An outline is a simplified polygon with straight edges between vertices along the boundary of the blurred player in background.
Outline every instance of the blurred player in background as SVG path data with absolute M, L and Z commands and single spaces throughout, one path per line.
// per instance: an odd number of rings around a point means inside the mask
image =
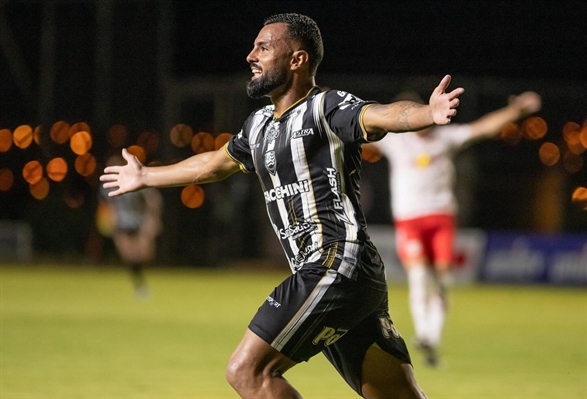
M 128 165 L 105 168 L 104 187 L 115 189 L 108 195 L 115 196 L 148 187 L 160 187 L 219 181 L 239 171 L 256 173 L 263 191 L 269 217 L 286 255 L 293 274 L 285 280 L 265 299 L 230 359 L 226 374 L 228 381 L 242 398 L 256 399 L 267 398 L 294 399 L 302 396 L 282 377 L 287 370 L 322 351 L 350 386 L 364 398 L 422 399 L 426 397 L 416 382 L 407 347 L 388 315 L 388 297 L 384 266 L 366 231 L 364 216 L 359 203 L 359 187 L 361 164 L 361 144 L 380 139 L 388 132 L 412 131 L 436 124 L 447 124 L 455 114 L 463 88 L 447 91 L 451 76 L 445 76 L 434 90 L 427 106 L 409 101 L 383 105 L 364 101 L 347 92 L 334 90 L 323 91 L 315 84 L 315 74 L 323 54 L 322 38 L 316 23 L 308 17 L 297 14 L 280 14 L 266 20 L 247 58 L 253 75 L 247 86 L 247 94 L 253 98 L 270 97 L 272 104 L 255 111 L 245 120 L 242 130 L 221 149 L 193 156 L 176 164 L 157 167 L 145 167 L 134 156 L 122 151 Z
M 124 196 L 113 197 L 108 195 L 108 190 L 101 188 L 99 202 L 99 212 L 111 213 L 112 217 L 112 238 L 116 249 L 122 261 L 129 269 L 135 293 L 139 299 L 148 299 L 150 294 L 144 274 L 144 268 L 155 260 L 157 244 L 156 239 L 161 231 L 162 196 L 158 190 L 153 188 L 132 192 Z M 107 166 L 122 165 L 126 163 L 121 156 L 117 155 L 109 158 L 106 164 Z
M 506 124 L 515 121 L 541 109 L 541 97 L 535 92 L 526 92 L 516 96 L 511 96 L 507 106 L 487 114 L 471 123 L 431 127 L 409 134 L 389 135 L 384 139 L 368 146 L 388 159 L 391 199 L 391 208 L 396 231 L 396 246 L 398 255 L 407 272 L 409 288 L 409 302 L 415 330 L 415 345 L 425 353 L 426 365 L 436 366 L 438 362 L 438 351 L 447 308 L 447 290 L 450 280 L 450 270 L 452 265 L 457 203 L 453 190 L 456 174 L 453 159 L 457 152 L 474 141 L 497 136 Z M 422 102 L 418 94 L 412 91 L 399 94 L 395 99 Z

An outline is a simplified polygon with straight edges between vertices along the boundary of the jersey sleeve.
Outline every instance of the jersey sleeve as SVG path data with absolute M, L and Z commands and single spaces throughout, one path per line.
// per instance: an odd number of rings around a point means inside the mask
M 362 117 L 365 110 L 369 105 L 377 103 L 373 101 L 365 101 L 348 92 L 335 90 L 331 90 L 325 94 L 323 107 L 325 119 L 329 126 L 344 143 L 376 141 L 380 139 L 385 135 L 368 135 L 363 124 Z
M 248 125 L 247 120 L 238 134 L 233 136 L 230 141 L 226 144 L 225 149 L 226 152 L 229 157 L 239 164 L 242 171 L 246 173 L 254 172 L 255 168 L 249 143 L 248 131 L 247 127 Z

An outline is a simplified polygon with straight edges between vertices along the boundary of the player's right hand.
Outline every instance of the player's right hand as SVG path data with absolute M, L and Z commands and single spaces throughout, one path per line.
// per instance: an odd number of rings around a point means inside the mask
M 127 165 L 119 165 L 109 166 L 104 169 L 104 174 L 100 176 L 100 181 L 104 182 L 103 187 L 107 189 L 115 189 L 108 192 L 108 196 L 111 197 L 138 190 L 145 187 L 142 181 L 142 174 L 144 166 L 137 158 L 137 157 L 131 154 L 126 149 L 122 149 L 122 157 L 127 161 Z

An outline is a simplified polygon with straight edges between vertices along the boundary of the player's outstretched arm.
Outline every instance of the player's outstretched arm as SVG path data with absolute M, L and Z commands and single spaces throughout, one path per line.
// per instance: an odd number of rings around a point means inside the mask
M 483 116 L 470 124 L 472 134 L 473 138 L 481 138 L 494 136 L 500 133 L 504 126 L 508 123 L 514 122 L 519 119 L 531 114 L 539 111 L 542 107 L 541 96 L 535 92 L 529 91 L 516 96 L 510 96 L 507 106 L 489 113 Z
M 122 155 L 128 164 L 120 166 L 110 166 L 104 169 L 104 174 L 99 178 L 103 183 L 104 188 L 115 189 L 107 193 L 110 197 L 149 187 L 159 187 L 180 186 L 195 183 L 207 183 L 222 180 L 240 170 L 238 164 L 226 155 L 224 148 L 217 150 L 198 154 L 172 165 L 149 167 L 145 166 L 133 155 L 123 148 Z
M 427 105 L 409 101 L 400 101 L 387 104 L 378 104 L 370 106 L 366 109 L 363 118 L 363 124 L 368 134 L 381 134 L 389 132 L 404 132 L 420 130 L 433 125 L 444 125 L 450 123 L 452 117 L 456 115 L 458 106 L 460 101 L 458 97 L 464 92 L 464 88 L 457 88 L 449 92 L 446 92 L 451 81 L 451 75 L 446 75 L 434 90 Z

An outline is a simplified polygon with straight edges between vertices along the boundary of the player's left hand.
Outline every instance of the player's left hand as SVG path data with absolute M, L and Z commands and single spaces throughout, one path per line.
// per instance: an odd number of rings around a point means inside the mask
M 541 96 L 537 93 L 532 91 L 528 91 L 519 95 L 510 97 L 508 102 L 510 106 L 516 107 L 519 111 L 520 115 L 523 116 L 537 112 L 541 109 L 542 105 Z
M 456 108 L 457 108 L 460 102 L 458 97 L 464 92 L 464 88 L 459 87 L 449 92 L 446 92 L 451 81 L 451 75 L 446 75 L 434 90 L 430 98 L 429 103 L 432 120 L 437 125 L 445 125 L 451 123 L 451 118 L 455 116 L 457 112 Z

